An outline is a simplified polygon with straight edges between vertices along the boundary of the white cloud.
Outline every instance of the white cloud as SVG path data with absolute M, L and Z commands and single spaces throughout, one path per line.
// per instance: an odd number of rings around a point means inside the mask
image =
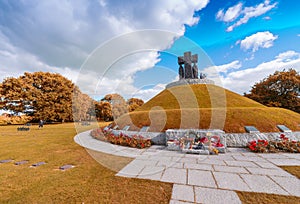
M 274 60 L 268 62 L 264 62 L 260 64 L 255 67 L 237 71 L 229 73 L 229 74 L 222 78 L 222 82 L 225 88 L 241 94 L 249 91 L 254 84 L 274 73 L 276 71 L 293 68 L 299 71 L 300 63 L 300 53 L 293 51 L 287 51 L 277 55 Z
M 231 22 L 237 18 L 240 14 L 242 10 L 242 5 L 243 5 L 242 3 L 238 3 L 238 4 L 227 9 L 227 10 L 224 14 L 224 10 L 219 10 L 216 17 L 217 17 L 218 20 L 226 22 Z
M 2 13 L 0 21 L 0 81 L 4 78 L 11 76 L 17 76 L 26 71 L 31 72 L 40 70 L 60 73 L 74 80 L 78 77 L 79 68 L 84 61 L 95 48 L 116 36 L 137 30 L 148 29 L 159 29 L 174 32 L 174 37 L 182 36 L 185 31 L 184 25 L 193 25 L 199 21 L 199 17 L 193 17 L 194 11 L 203 9 L 207 4 L 209 0 L 196 1 L 194 0 L 171 0 L 161 1 L 157 0 L 146 2 L 139 0 L 125 1 L 115 0 L 107 1 L 103 0 L 95 1 L 64 1 L 54 0 L 52 1 L 38 1 L 34 2 L 28 1 L 17 2 L 11 1 L 0 1 L 0 13 Z M 123 90 L 126 94 L 129 90 L 135 90 L 133 84 L 135 74 L 139 71 L 145 70 L 151 68 L 159 59 L 159 55 L 155 52 L 150 53 L 141 53 L 138 58 L 128 58 L 126 63 L 120 64 L 117 73 L 117 77 L 125 73 L 128 78 L 122 81 L 108 77 L 104 80 L 111 80 L 101 87 L 102 90 L 109 90 L 112 83 L 122 83 Z M 80 88 L 89 92 L 93 92 L 99 79 L 96 73 L 80 73 L 80 78 L 84 78 L 87 84 Z M 137 43 L 147 43 L 146 47 L 151 44 L 161 50 L 170 46 L 173 42 L 174 38 L 165 39 L 156 38 L 149 41 L 142 39 L 135 39 Z M 101 63 L 97 65 L 102 69 Z
M 265 20 L 271 20 L 271 17 L 270 16 L 266 16 L 262 18 Z
M 300 37 L 300 34 L 299 34 L 296 36 Z
M 264 2 L 252 7 L 246 7 L 242 9 L 242 4 L 240 3 L 232 7 L 231 7 L 224 13 L 223 9 L 218 12 L 216 16 L 217 19 L 226 22 L 231 22 L 236 21 L 226 29 L 227 32 L 231 32 L 235 28 L 243 24 L 246 24 L 249 20 L 249 19 L 260 16 L 266 13 L 272 9 L 276 7 L 277 3 L 270 4 L 270 0 L 265 0 Z
M 239 42 L 240 43 L 240 47 L 244 50 L 248 50 L 250 49 L 253 51 L 251 52 L 255 52 L 260 48 L 268 48 L 273 46 L 273 42 L 279 37 L 274 35 L 268 31 L 264 31 L 266 32 L 258 32 L 252 35 L 247 37 Z
M 208 73 L 212 74 L 213 72 L 222 73 L 226 73 L 230 70 L 234 70 L 238 69 L 243 66 L 242 65 L 240 61 L 237 60 L 233 61 L 227 64 L 221 65 L 205 68 L 203 71 L 204 73 Z

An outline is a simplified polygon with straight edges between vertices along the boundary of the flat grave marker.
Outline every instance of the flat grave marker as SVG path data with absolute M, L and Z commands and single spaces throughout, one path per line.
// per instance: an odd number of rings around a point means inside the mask
M 61 170 L 65 170 L 70 169 L 75 167 L 72 165 L 67 164 L 69 165 L 64 165 L 58 168 Z
M 282 132 L 291 133 L 292 132 L 289 128 L 284 125 L 277 125 L 277 128 Z
M 252 126 L 244 126 L 244 127 L 246 131 L 246 132 L 251 133 L 260 133 L 260 132 L 256 127 Z
M 6 159 L 4 160 L 0 160 L 0 163 L 8 163 L 12 161 L 12 159 Z
M 28 160 L 24 160 L 16 162 L 15 161 L 15 165 L 20 165 L 28 163 Z
M 37 163 L 33 164 L 32 163 L 32 167 L 36 167 L 46 164 L 46 162 L 42 162 L 44 161 L 40 162 Z
M 148 132 L 149 128 L 149 126 L 143 126 L 140 130 L 140 132 Z
M 123 126 L 125 127 L 121 130 L 128 131 L 130 128 L 130 126 L 126 125 L 128 126 Z

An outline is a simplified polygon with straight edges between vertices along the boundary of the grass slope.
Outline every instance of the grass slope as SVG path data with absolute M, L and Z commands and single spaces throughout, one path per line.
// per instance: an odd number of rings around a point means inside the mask
M 12 158 L 14 161 L 29 160 L 29 163 L 18 166 L 14 165 L 13 162 L 9 163 L 0 164 L 0 203 L 168 203 L 170 198 L 173 185 L 154 181 L 137 179 L 132 179 L 115 176 L 115 172 L 106 168 L 93 159 L 89 153 L 83 148 L 74 142 L 73 138 L 76 133 L 74 125 L 70 124 L 46 125 L 42 130 L 38 130 L 38 126 L 31 126 L 30 132 L 16 132 L 17 126 L 0 126 L 0 160 Z M 90 152 L 94 158 L 100 157 L 110 161 L 113 163 L 120 160 L 125 165 L 131 161 L 131 159 L 122 157 L 114 157 L 107 155 L 102 155 L 95 152 Z M 65 171 L 64 172 L 57 169 L 64 164 L 72 164 L 77 167 Z M 48 164 L 35 168 L 29 168 L 30 165 L 40 161 L 44 161 Z
M 157 95 L 135 111 L 121 117 L 115 122 L 121 127 L 127 125 L 131 125 L 131 129 L 138 129 L 144 126 L 150 126 L 150 131 L 163 131 L 170 128 L 195 128 L 206 129 L 211 128 L 222 129 L 226 132 L 245 132 L 244 126 L 249 125 L 257 127 L 262 132 L 275 132 L 279 130 L 275 126 L 279 124 L 284 124 L 291 129 L 295 131 L 300 129 L 298 125 L 300 122 L 300 114 L 284 109 L 267 107 L 250 99 L 217 86 L 201 84 L 200 85 L 182 86 L 173 87 L 163 91 Z M 214 116 L 214 122 L 210 121 L 213 114 Z

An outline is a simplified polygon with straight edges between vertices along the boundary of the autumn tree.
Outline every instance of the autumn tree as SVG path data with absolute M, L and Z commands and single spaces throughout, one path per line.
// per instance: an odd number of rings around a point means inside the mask
M 127 109 L 127 105 L 125 100 L 121 95 L 117 94 L 108 94 L 100 101 L 108 102 L 110 103 L 112 107 L 112 111 L 113 119 L 116 119 L 122 115 L 128 112 Z
M 43 119 L 53 121 L 73 121 L 72 108 L 73 89 L 78 89 L 76 93 L 81 94 L 78 88 L 76 88 L 72 82 L 59 74 L 46 72 L 36 72 L 34 73 L 27 73 L 17 78 L 6 78 L 0 85 L 0 93 L 4 102 L 4 109 L 13 111 L 16 113 L 23 113 L 33 116 L 33 120 Z M 83 96 L 85 101 L 87 101 L 88 96 Z
M 95 102 L 95 106 L 96 116 L 98 119 L 106 121 L 110 121 L 117 118 L 126 113 L 134 110 L 144 104 L 144 101 L 140 99 L 136 98 L 132 98 L 126 101 L 125 100 L 121 95 L 117 94 L 106 94 L 99 102 Z
M 76 121 L 85 120 L 89 120 L 96 114 L 95 111 L 95 101 L 86 94 L 82 93 L 76 85 L 73 91 L 73 97 L 72 101 L 73 111 L 73 119 Z
M 135 98 L 131 98 L 127 100 L 128 110 L 130 112 L 134 111 L 136 109 L 144 104 L 144 101 L 141 99 Z
M 112 110 L 112 106 L 109 102 L 105 101 L 97 101 L 99 102 L 95 102 L 95 107 L 96 117 L 100 120 L 108 121 L 112 121 L 113 119 Z
M 278 71 L 259 82 L 254 85 L 251 90 L 249 94 L 244 94 L 245 96 L 265 105 L 269 106 L 285 108 L 300 113 L 300 76 L 298 72 L 292 68 L 287 71 L 283 70 L 284 71 Z

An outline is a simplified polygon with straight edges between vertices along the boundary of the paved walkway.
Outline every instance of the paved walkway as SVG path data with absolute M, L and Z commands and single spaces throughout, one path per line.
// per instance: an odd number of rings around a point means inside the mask
M 235 191 L 259 192 L 272 194 L 300 196 L 300 180 L 296 177 L 279 168 L 280 165 L 293 165 L 300 166 L 300 154 L 278 153 L 280 154 L 256 154 L 242 148 L 228 148 L 227 154 L 211 155 L 199 155 L 183 154 L 179 152 L 165 150 L 163 146 L 153 146 L 147 149 L 142 150 L 117 146 L 96 140 L 91 137 L 87 131 L 76 136 L 74 139 L 80 145 L 90 149 L 114 155 L 136 158 L 115 175 L 119 176 L 146 179 L 174 183 L 173 188 L 171 204 L 180 203 L 241 203 L 241 202 Z

